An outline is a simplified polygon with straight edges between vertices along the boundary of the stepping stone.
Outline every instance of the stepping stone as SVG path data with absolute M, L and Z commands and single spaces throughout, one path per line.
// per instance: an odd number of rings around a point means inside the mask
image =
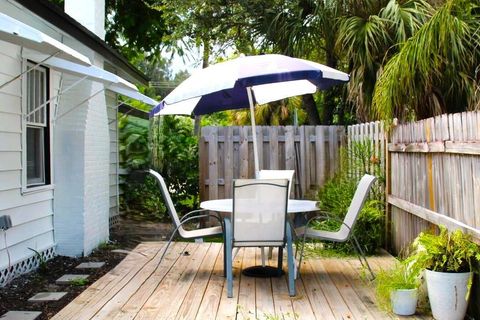
M 133 252 L 134 251 L 130 251 L 122 249 L 115 249 L 110 251 L 113 253 L 129 254 Z
M 29 302 L 40 302 L 53 301 L 57 301 L 67 294 L 67 292 L 41 292 L 28 299 Z
M 85 262 L 80 264 L 75 268 L 80 269 L 98 269 L 104 266 L 105 264 L 105 262 Z
M 8 311 L 7 313 L 3 314 L 0 318 L 2 320 L 34 320 L 39 316 L 41 315 L 41 312 L 37 311 Z
M 66 274 L 56 280 L 56 284 L 63 284 L 61 285 L 68 284 L 66 285 L 70 284 L 72 280 L 74 281 L 80 279 L 86 279 L 90 276 L 89 275 L 83 274 Z

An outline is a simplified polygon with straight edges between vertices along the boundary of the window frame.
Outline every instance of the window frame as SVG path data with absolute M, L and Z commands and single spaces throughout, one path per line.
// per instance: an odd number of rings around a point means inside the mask
M 22 77 L 22 93 L 21 97 L 22 105 L 22 194 L 26 194 L 53 188 L 52 181 L 52 133 L 51 110 L 51 103 L 47 103 L 44 109 L 36 111 L 31 115 L 34 119 L 27 117 L 29 112 L 27 104 L 29 92 L 28 78 L 30 78 L 26 75 Z M 28 146 L 27 137 L 29 128 L 43 130 L 41 139 L 43 152 L 40 160 L 42 169 L 42 174 L 38 181 L 28 181 L 27 154 Z M 49 101 L 51 94 L 51 70 L 47 67 L 40 65 L 33 70 L 39 70 L 45 73 L 44 84 L 44 101 Z M 27 59 L 22 59 L 22 66 L 23 72 L 37 64 Z M 37 123 L 34 122 L 38 114 L 43 114 L 43 119 Z

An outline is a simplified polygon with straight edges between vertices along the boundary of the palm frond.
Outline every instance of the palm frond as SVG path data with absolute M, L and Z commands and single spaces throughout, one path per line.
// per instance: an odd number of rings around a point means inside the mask
M 449 0 L 441 7 L 437 11 L 428 22 L 421 27 L 402 47 L 399 52 L 388 61 L 376 85 L 373 100 L 373 111 L 376 118 L 389 118 L 393 116 L 404 118 L 409 114 L 413 112 L 420 118 L 436 115 L 440 112 L 454 111 L 457 105 L 472 102 L 471 98 L 475 91 L 475 76 L 474 71 L 480 62 L 480 55 L 477 49 L 480 44 L 479 38 L 477 34 L 480 18 L 478 11 L 478 5 L 473 5 L 473 1 L 461 0 Z

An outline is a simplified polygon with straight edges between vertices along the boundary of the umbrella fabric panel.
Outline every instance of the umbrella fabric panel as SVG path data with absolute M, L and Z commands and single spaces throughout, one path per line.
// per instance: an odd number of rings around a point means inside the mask
M 195 72 L 172 91 L 164 100 L 167 105 L 192 98 L 197 97 L 215 92 L 240 86 L 246 87 L 275 82 L 288 81 L 304 79 L 309 80 L 321 89 L 325 89 L 336 83 L 349 81 L 348 75 L 332 68 L 316 63 L 305 60 L 279 55 L 261 55 L 255 56 L 242 57 L 213 65 Z

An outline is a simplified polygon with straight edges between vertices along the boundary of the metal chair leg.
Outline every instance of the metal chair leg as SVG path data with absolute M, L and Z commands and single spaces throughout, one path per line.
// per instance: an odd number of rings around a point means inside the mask
M 283 247 L 278 247 L 278 257 L 277 268 L 277 272 L 278 276 L 281 276 L 283 268 Z
M 227 297 L 232 299 L 233 295 L 233 281 L 232 258 L 232 236 L 231 231 L 232 233 L 231 225 L 230 221 L 227 219 L 225 219 L 225 231 L 226 239 L 225 243 L 226 249 L 226 267 L 227 289 Z
M 286 228 L 287 243 L 286 244 L 287 249 L 288 269 L 288 283 L 289 295 L 291 296 L 295 296 L 296 294 L 295 279 L 295 260 L 293 252 L 292 241 L 293 243 L 292 234 L 292 230 L 289 223 L 287 223 Z
M 375 279 L 375 275 L 372 270 L 368 262 L 364 253 L 364 252 L 355 236 L 352 234 L 351 238 L 353 241 L 353 245 L 356 251 L 361 264 L 364 268 L 366 267 L 369 271 L 372 277 L 371 280 L 373 280 Z M 363 262 L 362 260 L 363 258 Z
M 262 247 L 260 248 L 261 252 L 262 267 L 265 267 L 266 265 L 265 253 L 265 249 L 266 248 Z
M 305 243 L 306 239 L 306 231 L 303 236 L 302 246 L 301 249 L 299 261 L 298 266 L 296 269 L 295 274 L 295 278 L 298 278 L 298 276 L 300 273 L 301 266 L 304 254 Z M 295 259 L 298 251 L 296 248 Z

